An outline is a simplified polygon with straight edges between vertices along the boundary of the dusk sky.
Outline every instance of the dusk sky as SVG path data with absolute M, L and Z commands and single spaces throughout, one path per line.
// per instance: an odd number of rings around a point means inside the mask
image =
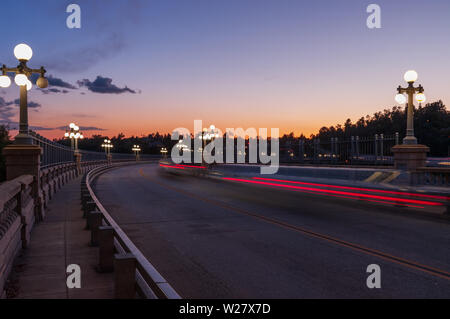
M 125 135 L 139 135 L 157 131 L 167 133 L 178 127 L 192 129 L 194 119 L 203 120 L 205 125 L 214 124 L 223 130 L 228 127 L 279 127 L 281 133 L 309 134 L 317 132 L 320 127 L 343 123 L 348 117 L 354 121 L 361 117 L 395 105 L 394 98 L 398 84 L 405 85 L 402 74 L 409 69 L 415 69 L 429 101 L 442 100 L 447 104 L 450 99 L 449 79 L 450 71 L 450 1 L 446 0 L 371 0 L 311 1 L 289 0 L 167 0 L 161 1 L 141 0 L 74 0 L 70 1 L 40 0 L 2 0 L 0 63 L 10 66 L 18 65 L 12 51 L 17 43 L 26 43 L 32 47 L 34 55 L 28 65 L 34 68 L 45 67 L 59 85 L 43 92 L 35 86 L 29 93 L 29 100 L 41 105 L 29 110 L 30 125 L 47 129 L 38 132 L 50 138 L 62 136 L 63 131 L 56 129 L 73 121 L 82 127 L 98 128 L 103 131 L 84 130 L 85 135 L 100 134 L 112 136 L 122 131 Z M 5 123 L 18 121 L 18 107 L 7 110 L 6 103 L 18 98 L 19 88 L 14 83 L 8 89 L 0 89 L 0 122 Z M 71 3 L 80 4 L 82 12 L 82 29 L 66 28 L 66 6 Z M 382 29 L 368 29 L 366 8 L 371 2 L 381 6 Z

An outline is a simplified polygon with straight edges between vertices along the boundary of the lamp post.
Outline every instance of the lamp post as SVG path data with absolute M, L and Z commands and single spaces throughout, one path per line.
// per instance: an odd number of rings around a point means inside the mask
M 167 156 L 168 151 L 166 147 L 162 147 L 160 151 L 163 157 L 164 160 L 165 158 L 166 160 Z
M 33 52 L 29 46 L 25 44 L 19 44 L 14 49 L 14 55 L 19 61 L 19 65 L 14 68 L 9 68 L 3 65 L 1 69 L 2 74 L 0 77 L 0 87 L 5 88 L 10 87 L 11 81 L 7 74 L 8 73 L 16 73 L 14 80 L 16 84 L 20 87 L 20 110 L 19 129 L 19 133 L 15 138 L 15 144 L 25 145 L 29 145 L 33 144 L 33 141 L 29 134 L 28 115 L 27 92 L 32 88 L 32 84 L 29 78 L 32 74 L 39 74 L 40 76 L 37 80 L 36 85 L 41 88 L 46 88 L 48 85 L 48 81 L 45 77 L 46 70 L 42 67 L 39 69 L 32 69 L 27 66 L 27 62 L 31 59 Z
M 418 80 L 418 75 L 416 71 L 412 70 L 406 72 L 404 76 L 404 80 L 408 83 L 408 87 L 404 88 L 400 86 L 397 89 L 398 93 L 394 99 L 400 104 L 405 104 L 407 101 L 407 123 L 406 136 L 403 140 L 403 144 L 412 145 L 417 144 L 417 140 L 414 134 L 414 96 L 416 93 L 416 100 L 420 103 L 425 102 L 426 98 L 424 94 L 423 95 L 424 89 L 421 84 L 417 87 L 414 87 L 414 82 Z M 404 94 L 405 92 L 409 98 L 407 100 Z
M 74 123 L 70 123 L 69 128 L 68 132 L 67 130 L 64 136 L 67 138 L 69 138 L 71 141 L 71 148 L 74 150 L 75 154 L 79 152 L 78 147 L 78 139 L 84 139 L 84 137 L 82 133 L 80 132 L 80 128 L 75 124 Z
M 139 161 L 139 154 L 141 151 L 141 149 L 139 145 L 134 145 L 132 149 L 135 153 L 136 161 Z
M 78 147 L 78 139 L 83 139 L 84 137 L 82 133 L 80 132 L 80 128 L 74 123 L 70 123 L 69 126 L 69 130 L 65 132 L 64 136 L 72 141 L 71 142 L 71 147 L 74 151 L 74 159 L 77 166 L 78 172 L 81 172 L 81 160 L 82 154 L 79 152 Z
M 105 153 L 108 157 L 110 154 L 110 149 L 114 146 L 111 144 L 111 140 L 107 139 L 105 139 L 104 142 L 104 144 L 100 145 L 105 149 Z
M 417 144 L 417 140 L 414 134 L 414 96 L 419 103 L 425 102 L 427 97 L 423 94 L 424 88 L 420 85 L 414 88 L 414 84 L 417 80 L 418 76 L 416 71 L 411 70 L 404 73 L 404 80 L 408 83 L 408 87 L 404 88 L 400 86 L 397 89 L 398 93 L 395 97 L 395 100 L 400 104 L 405 104 L 407 101 L 407 124 L 406 135 L 403 141 L 403 145 L 397 145 L 392 148 L 392 152 L 394 153 L 394 164 L 397 169 L 403 169 L 413 171 L 420 167 L 426 166 L 427 153 L 429 152 L 429 148 L 426 146 Z M 407 99 L 404 94 L 407 93 Z
M 200 136 L 200 139 L 202 139 L 202 166 L 204 162 L 204 158 L 203 153 L 205 147 L 209 140 L 210 141 L 214 141 L 217 137 L 218 139 L 219 135 L 216 131 L 216 127 L 213 125 L 212 125 L 208 128 L 204 128 L 202 132 L 202 136 Z

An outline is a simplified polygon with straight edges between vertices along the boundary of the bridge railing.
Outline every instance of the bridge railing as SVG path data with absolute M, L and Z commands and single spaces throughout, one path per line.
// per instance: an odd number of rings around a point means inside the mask
M 30 135 L 32 138 L 33 144 L 38 145 L 42 148 L 41 161 L 41 169 L 43 169 L 64 163 L 70 163 L 74 162 L 74 150 L 69 147 L 50 140 L 42 136 L 35 132 L 30 131 Z M 106 159 L 106 154 L 103 152 L 88 151 L 80 149 L 81 159 L 82 162 L 103 161 Z M 128 154 L 124 153 L 112 153 L 112 158 L 115 160 L 131 160 L 135 159 L 135 155 L 132 153 Z M 156 158 L 160 158 L 160 155 L 152 155 L 140 154 L 140 160 L 148 160 Z
M 76 163 L 63 163 L 43 168 L 39 172 L 39 176 L 23 175 L 10 181 L 0 183 L 0 300 L 5 293 L 4 289 L 6 280 L 11 270 L 14 260 L 21 248 L 25 248 L 29 245 L 31 231 L 35 223 L 42 220 L 45 215 L 45 210 L 48 202 L 57 191 L 66 183 L 80 174 L 100 165 L 106 164 L 105 160 L 103 161 L 93 161 L 81 163 L 81 167 L 77 167 Z
M 99 260 L 98 271 L 110 271 L 114 269 L 115 275 L 115 298 L 125 299 L 135 298 L 136 292 L 140 297 L 150 299 L 179 299 L 181 298 L 177 293 L 140 251 L 111 216 L 96 196 L 91 184 L 99 174 L 112 167 L 100 167 L 87 173 L 84 181 L 81 185 L 82 203 L 88 227 L 91 231 L 91 246 L 99 245 Z
M 411 172 L 411 179 L 410 181 L 412 185 L 425 185 L 445 187 L 450 187 L 450 168 L 444 167 L 424 167 L 418 168 L 415 171 Z
M 282 161 L 321 164 L 328 164 L 379 165 L 393 165 L 393 160 L 392 147 L 400 143 L 399 133 L 392 135 L 375 134 L 374 136 L 352 136 L 342 139 L 335 137 L 324 139 L 317 138 L 310 140 L 300 139 L 295 143 L 286 143 L 284 146 L 285 152 L 281 153 Z

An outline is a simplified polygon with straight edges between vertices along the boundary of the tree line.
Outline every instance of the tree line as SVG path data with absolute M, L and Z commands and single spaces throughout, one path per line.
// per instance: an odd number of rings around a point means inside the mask
M 340 140 L 350 139 L 351 136 L 372 137 L 376 134 L 394 135 L 397 131 L 402 139 L 405 135 L 406 129 L 406 109 L 396 106 L 391 109 L 387 109 L 375 113 L 371 116 L 362 117 L 354 123 L 348 118 L 344 123 L 328 127 L 322 127 L 318 132 L 307 137 L 302 134 L 296 137 L 293 133 L 283 135 L 280 139 L 280 147 L 298 144 L 299 139 L 310 140 L 318 138 L 322 141 L 329 141 L 332 137 L 336 137 Z M 430 156 L 450 156 L 450 113 L 441 100 L 415 108 L 414 121 L 415 135 L 420 143 L 430 147 Z M 157 132 L 138 137 L 136 136 L 126 137 L 122 132 L 110 139 L 114 145 L 113 152 L 122 153 L 131 153 L 131 148 L 136 144 L 140 144 L 143 154 L 160 154 L 161 147 L 165 147 L 170 150 L 176 141 L 171 141 L 171 134 L 161 134 Z M 101 135 L 94 135 L 79 141 L 79 148 L 84 150 L 97 151 L 103 151 L 101 145 L 105 137 Z M 7 126 L 0 125 L 0 151 L 11 142 Z M 5 167 L 4 158 L 0 154 L 0 181 L 5 179 Z M 64 139 L 56 139 L 55 141 L 64 145 L 70 146 L 70 140 Z

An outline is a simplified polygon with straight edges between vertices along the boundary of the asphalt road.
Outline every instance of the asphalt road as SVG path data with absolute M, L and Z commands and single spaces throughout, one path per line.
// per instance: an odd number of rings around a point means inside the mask
M 100 176 L 95 184 L 96 193 L 105 207 L 143 253 L 183 298 L 450 298 L 450 223 L 417 214 L 410 208 L 389 206 L 369 202 L 330 197 L 203 178 L 168 174 L 155 164 L 147 164 L 114 169 Z M 369 289 L 366 284 L 367 266 L 375 263 L 381 267 L 381 289 Z

